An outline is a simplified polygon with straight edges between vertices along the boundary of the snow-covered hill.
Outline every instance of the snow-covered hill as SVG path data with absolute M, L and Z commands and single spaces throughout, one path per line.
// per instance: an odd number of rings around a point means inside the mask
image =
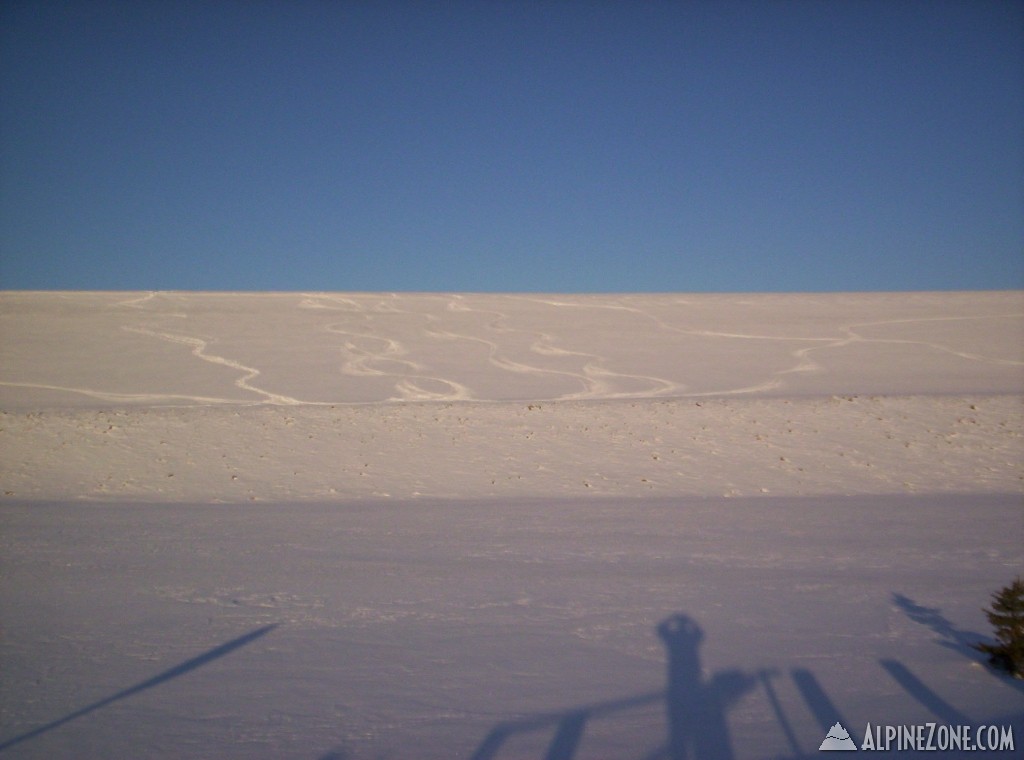
M 990 635 L 981 607 L 1024 566 L 1024 294 L 631 295 L 0 293 L 0 756 L 16 758 L 472 758 L 623 759 L 811 756 L 838 721 L 859 746 L 867 724 L 992 723 L 1014 727 L 1018 753 L 1024 742 L 1024 688 L 988 670 L 970 644 Z

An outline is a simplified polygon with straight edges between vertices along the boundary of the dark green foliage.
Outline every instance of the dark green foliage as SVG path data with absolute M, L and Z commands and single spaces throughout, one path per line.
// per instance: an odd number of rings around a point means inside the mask
M 1024 678 L 1024 581 L 1019 576 L 1014 583 L 993 594 L 991 608 L 985 611 L 989 621 L 994 627 L 997 644 L 977 644 L 976 648 L 989 655 L 989 661 L 993 666 L 1006 671 L 1019 678 Z

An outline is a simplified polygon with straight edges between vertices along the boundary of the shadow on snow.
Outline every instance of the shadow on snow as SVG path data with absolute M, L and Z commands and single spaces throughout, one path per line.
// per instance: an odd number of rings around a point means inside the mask
M 726 718 L 728 712 L 744 695 L 761 685 L 796 757 L 806 757 L 776 696 L 772 681 L 776 674 L 768 670 L 752 674 L 734 670 L 716 672 L 706 679 L 703 675 L 699 649 L 704 637 L 702 629 L 691 617 L 680 614 L 666 619 L 656 629 L 667 651 L 667 686 L 665 690 L 500 724 L 492 729 L 472 755 L 470 760 L 499 760 L 504 743 L 517 734 L 540 731 L 553 733 L 542 760 L 572 760 L 582 739 L 588 721 L 615 713 L 660 702 L 664 703 L 668 733 L 666 744 L 643 756 L 643 760 L 730 760 L 734 755 Z M 801 694 L 823 729 L 823 737 L 832 724 L 843 719 L 811 672 L 802 669 L 793 671 L 792 676 Z
M 938 643 L 945 648 L 952 650 L 973 661 L 985 662 L 988 658 L 977 650 L 976 645 L 980 643 L 995 644 L 994 640 L 976 632 L 959 629 L 941 613 L 941 609 L 922 606 L 902 594 L 893 593 L 893 602 L 913 621 L 929 628 L 940 637 Z M 1005 683 L 1024 692 L 1024 680 L 1014 678 L 986 665 L 987 669 Z M 926 689 L 908 689 L 911 693 L 925 698 L 919 700 L 935 714 L 939 715 L 930 705 L 939 705 Z M 883 660 L 883 665 L 898 682 L 907 687 L 896 674 L 897 669 L 891 669 Z M 950 715 L 963 715 L 951 709 L 939 708 Z
M 698 623 L 682 613 L 664 620 L 656 629 L 667 651 L 667 689 L 497 724 L 471 755 L 471 760 L 502 760 L 502 749 L 509 740 L 524 733 L 545 732 L 551 735 L 542 760 L 574 760 L 589 721 L 662 702 L 666 711 L 667 743 L 641 756 L 642 760 L 733 760 L 734 752 L 726 718 L 728 711 L 748 693 L 760 687 L 790 748 L 785 760 L 817 757 L 819 747 L 802 747 L 776 693 L 773 680 L 781 676 L 777 671 L 763 670 L 751 674 L 737 670 L 720 671 L 704 678 L 699 651 L 704 635 Z M 953 726 L 974 724 L 970 717 L 947 702 L 900 661 L 881 658 L 880 665 L 901 688 L 941 722 Z M 912 620 L 928 626 L 942 637 L 941 644 L 976 660 L 973 644 L 985 638 L 972 632 L 958 630 L 937 609 L 922 607 L 903 595 L 893 594 L 894 603 Z M 810 670 L 797 667 L 788 674 L 824 738 L 835 723 L 850 728 L 850 724 Z
M 185 661 L 146 680 L 95 702 L 49 723 L 0 743 L 0 752 L 23 742 L 32 739 L 97 710 L 183 675 L 224 656 L 239 648 L 249 644 L 276 628 L 279 624 L 271 624 L 259 628 L 211 649 L 195 657 Z
M 502 760 L 502 748 L 509 739 L 523 733 L 548 732 L 552 735 L 542 760 L 573 760 L 589 721 L 662 702 L 666 711 L 667 743 L 642 756 L 642 760 L 731 760 L 734 755 L 726 718 L 728 711 L 748 693 L 761 687 L 791 750 L 790 760 L 814 756 L 818 747 L 802 748 L 772 684 L 780 673 L 763 669 L 752 674 L 736 670 L 719 671 L 705 679 L 699 652 L 705 634 L 693 619 L 678 613 L 657 626 L 657 633 L 666 648 L 667 686 L 662 690 L 497 724 L 471 755 L 471 760 Z M 183 675 L 247 645 L 278 627 L 278 623 L 261 627 L 200 654 L 154 676 L 46 724 L 0 743 L 1 752 L 102 708 Z M 903 690 L 942 722 L 951 725 L 971 725 L 974 721 L 943 699 L 901 662 L 884 658 L 878 663 Z M 912 620 L 928 627 L 941 637 L 939 644 L 977 660 L 973 644 L 985 639 L 978 634 L 957 629 L 938 609 L 923 607 L 901 594 L 893 594 L 894 603 Z M 835 723 L 850 725 L 811 671 L 797 667 L 788 674 L 824 737 Z M 1003 679 L 1018 689 L 1024 685 L 1012 678 Z

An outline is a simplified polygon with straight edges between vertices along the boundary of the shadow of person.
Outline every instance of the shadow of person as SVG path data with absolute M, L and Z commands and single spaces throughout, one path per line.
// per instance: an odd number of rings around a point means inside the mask
M 699 649 L 704 637 L 703 631 L 697 623 L 686 615 L 677 614 L 658 624 L 657 633 L 665 645 L 667 653 L 667 679 L 666 702 L 668 729 L 668 760 L 732 760 L 733 752 L 725 718 L 726 710 L 756 685 L 756 678 L 738 671 L 725 671 L 717 673 L 708 681 L 704 680 L 700 659 Z
M 470 760 L 496 760 L 509 739 L 518 735 L 536 732 L 554 732 L 543 760 L 574 760 L 590 721 L 664 701 L 668 726 L 668 742 L 644 756 L 644 760 L 732 760 L 733 752 L 725 717 L 729 708 L 758 684 L 758 676 L 734 670 L 717 672 L 708 680 L 704 679 L 698 651 L 705 634 L 689 616 L 677 614 L 661 622 L 656 629 L 667 650 L 667 686 L 665 690 L 636 695 L 500 723 L 492 728 L 472 755 Z

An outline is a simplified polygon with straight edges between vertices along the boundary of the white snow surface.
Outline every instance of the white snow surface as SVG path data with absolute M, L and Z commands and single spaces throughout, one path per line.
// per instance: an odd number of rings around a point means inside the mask
M 992 638 L 982 607 L 1024 567 L 1024 292 L 977 293 L 638 295 L 0 292 L 0 756 L 14 758 L 229 758 L 545 760 L 810 757 L 838 722 L 859 746 L 867 724 L 996 724 L 1013 728 L 1018 755 L 1024 745 L 1024 683 L 992 671 L 971 645 Z

